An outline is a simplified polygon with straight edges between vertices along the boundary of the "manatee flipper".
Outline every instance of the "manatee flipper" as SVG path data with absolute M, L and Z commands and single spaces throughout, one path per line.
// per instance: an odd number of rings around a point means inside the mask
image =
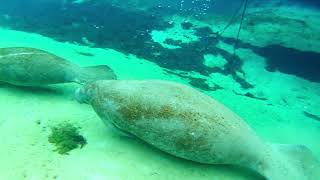
M 273 144 L 274 147 L 279 150 L 279 152 L 286 156 L 288 160 L 292 165 L 295 168 L 303 174 L 306 179 L 311 180 L 318 180 L 320 177 L 320 163 L 312 152 L 306 147 L 302 145 L 281 144 Z
M 281 144 L 277 144 L 267 143 L 266 148 L 262 157 L 259 161 L 253 162 L 250 167 L 258 172 L 269 180 L 282 180 L 286 179 L 295 180 L 318 180 L 320 176 L 320 163 L 317 159 L 308 148 L 302 145 Z
M 76 82 L 83 84 L 86 83 L 104 79 L 108 80 L 112 80 L 117 79 L 117 77 L 113 70 L 108 66 L 106 65 L 97 65 L 99 66 L 94 66 L 86 67 L 82 68 L 76 80 Z

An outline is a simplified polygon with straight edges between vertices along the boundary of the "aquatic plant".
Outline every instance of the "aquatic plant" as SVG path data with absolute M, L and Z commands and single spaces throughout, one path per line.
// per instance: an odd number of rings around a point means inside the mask
M 86 140 L 83 136 L 79 134 L 79 128 L 78 128 L 73 125 L 69 123 L 63 123 L 56 126 L 52 127 L 51 128 L 51 133 L 48 138 L 48 141 L 53 144 L 55 144 L 56 148 L 55 151 L 56 151 L 60 154 L 66 155 L 70 151 L 79 147 L 81 148 L 88 143 L 87 142 Z

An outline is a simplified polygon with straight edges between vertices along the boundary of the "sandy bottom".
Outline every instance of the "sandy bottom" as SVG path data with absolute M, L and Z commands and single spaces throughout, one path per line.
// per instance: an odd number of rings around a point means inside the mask
M 263 179 L 259 176 L 247 170 L 226 166 L 203 165 L 176 158 L 161 152 L 139 141 L 119 136 L 106 127 L 93 111 L 90 106 L 78 104 L 73 97 L 73 92 L 77 85 L 69 84 L 53 86 L 40 89 L 21 88 L 3 84 L 0 87 L 0 160 L 0 179 L 20 180 L 25 179 L 35 180 L 54 179 L 104 180 L 109 179 L 182 179 L 215 179 L 234 180 Z M 241 50 L 242 56 L 248 58 L 245 68 L 251 81 L 257 83 L 256 91 L 263 91 L 264 96 L 271 97 L 267 102 L 236 95 L 232 92 L 237 89 L 236 83 L 226 77 L 214 75 L 208 81 L 220 82 L 226 89 L 208 93 L 225 104 L 245 119 L 250 126 L 263 138 L 271 142 L 302 144 L 308 146 L 320 159 L 320 145 L 318 141 L 320 137 L 320 123 L 312 119 L 305 117 L 302 113 L 303 108 L 308 108 L 315 114 L 320 113 L 316 105 L 320 103 L 319 99 L 320 85 L 282 74 L 269 74 L 258 68 L 250 69 L 257 61 L 249 61 L 257 58 L 249 50 Z M 166 73 L 163 69 L 151 62 L 131 56 L 126 56 L 119 52 L 106 49 L 97 49 L 66 43 L 61 43 L 39 35 L 10 30 L 0 29 L 0 47 L 25 46 L 39 48 L 49 51 L 83 66 L 89 65 L 106 64 L 113 68 L 120 79 L 164 79 L 187 83 L 183 79 Z M 88 143 L 84 148 L 71 151 L 69 155 L 61 155 L 53 151 L 55 147 L 48 142 L 50 127 L 61 122 L 70 122 L 81 127 L 80 133 L 87 138 Z M 78 52 L 91 52 L 94 56 L 83 56 Z M 266 77 L 270 77 L 281 80 L 278 84 Z M 304 95 L 305 99 L 297 101 L 296 96 Z M 259 79 L 255 74 L 260 73 Z M 263 60 L 259 61 L 263 67 Z

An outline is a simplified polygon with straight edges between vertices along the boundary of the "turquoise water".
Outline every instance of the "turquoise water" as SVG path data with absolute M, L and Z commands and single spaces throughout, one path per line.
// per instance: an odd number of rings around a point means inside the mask
M 237 38 L 243 7 L 242 1 L 159 1 L 147 1 L 131 0 L 126 2 L 101 0 L 74 1 L 32 0 L 27 2 L 15 0 L 0 2 L 0 47 L 30 47 L 43 50 L 82 67 L 98 65 L 108 65 L 120 80 L 149 80 L 158 79 L 172 81 L 187 85 L 216 99 L 241 117 L 261 139 L 271 143 L 300 144 L 306 146 L 320 159 L 320 145 L 318 141 L 320 134 L 320 18 L 319 3 L 315 1 L 250 1 L 247 7 L 238 42 Z M 0 87 L 0 147 L 0 179 L 166 179 L 264 179 L 260 175 L 248 169 L 226 165 L 207 165 L 176 158 L 146 144 L 139 140 L 120 136 L 105 125 L 89 105 L 79 104 L 74 98 L 74 90 L 81 86 L 75 83 L 64 83 L 40 87 L 21 87 L 3 83 Z M 77 133 L 86 139 L 86 144 L 75 148 L 62 155 L 57 150 L 57 145 L 51 142 L 52 128 L 68 123 L 78 128 Z M 1 61 L 4 55 L 0 53 L 0 70 L 2 68 Z

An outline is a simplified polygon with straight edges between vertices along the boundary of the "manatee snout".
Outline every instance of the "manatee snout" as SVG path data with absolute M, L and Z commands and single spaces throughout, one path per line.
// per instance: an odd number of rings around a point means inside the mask
M 76 89 L 75 92 L 75 98 L 77 101 L 78 102 L 81 104 L 85 103 L 88 104 L 89 102 L 89 98 L 86 92 L 85 87 L 86 86 L 82 86 L 82 87 Z
M 88 83 L 83 85 L 80 87 L 76 89 L 74 94 L 77 101 L 82 104 L 83 103 L 89 104 L 94 96 L 98 90 L 98 85 L 97 87 L 96 82 L 91 82 L 93 83 Z M 97 82 L 99 82 L 98 80 Z

